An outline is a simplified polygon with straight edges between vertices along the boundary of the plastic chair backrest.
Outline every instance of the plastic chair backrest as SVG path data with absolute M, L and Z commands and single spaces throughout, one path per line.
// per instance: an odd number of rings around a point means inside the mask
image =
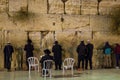
M 64 66 L 66 66 L 68 68 L 75 66 L 74 65 L 75 60 L 72 58 L 65 58 L 63 65 Z
M 45 60 L 43 63 L 43 68 L 46 69 L 51 69 L 53 64 L 53 60 Z
M 29 57 L 28 60 L 29 65 L 34 66 L 39 65 L 39 61 L 37 57 Z

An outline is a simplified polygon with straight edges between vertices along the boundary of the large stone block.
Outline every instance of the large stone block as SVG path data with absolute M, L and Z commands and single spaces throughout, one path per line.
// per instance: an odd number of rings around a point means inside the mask
M 14 12 L 19 11 L 24 8 L 27 8 L 28 3 L 29 5 L 28 1 L 30 0 L 9 0 L 9 4 L 8 2 L 9 8 L 10 13 L 11 11 Z M 13 6 L 13 4 L 14 4 L 14 5 Z

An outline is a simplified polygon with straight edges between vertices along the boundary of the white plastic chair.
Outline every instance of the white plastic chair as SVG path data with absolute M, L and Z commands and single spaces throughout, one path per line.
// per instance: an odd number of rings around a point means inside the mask
M 42 76 L 46 77 L 47 76 L 47 72 L 48 70 L 48 75 L 49 75 L 51 79 L 52 73 L 53 60 L 46 60 L 43 62 L 42 75 Z
M 67 69 L 71 69 L 72 72 L 71 72 L 73 76 L 73 68 L 75 61 L 73 58 L 65 58 L 63 64 L 63 76 L 65 72 L 65 68 L 67 71 Z
M 37 57 L 30 57 L 27 59 L 29 66 L 29 72 L 30 74 L 31 67 L 35 67 L 35 72 L 37 67 L 38 69 L 38 73 L 39 71 L 39 61 Z

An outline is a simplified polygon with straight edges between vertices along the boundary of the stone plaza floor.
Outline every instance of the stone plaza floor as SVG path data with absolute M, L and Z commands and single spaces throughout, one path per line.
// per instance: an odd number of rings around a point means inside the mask
M 40 71 L 39 73 L 34 71 L 31 71 L 30 75 L 28 71 L 13 71 L 9 72 L 5 71 L 0 71 L 0 80 L 120 80 L 120 69 L 97 69 L 95 70 L 90 70 L 78 71 L 74 70 L 74 75 L 72 76 L 71 77 L 70 70 L 68 70 L 66 71 L 64 77 L 62 74 L 62 70 L 58 71 L 53 70 L 52 74 L 52 78 L 47 77 L 47 78 L 42 77 Z

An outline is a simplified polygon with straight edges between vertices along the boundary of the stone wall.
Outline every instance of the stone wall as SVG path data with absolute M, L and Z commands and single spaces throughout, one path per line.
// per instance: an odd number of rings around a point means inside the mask
M 0 37 L 1 35 L 0 42 L 0 55 L 1 53 L 0 60 L 1 64 L 0 65 L 0 69 L 3 69 L 3 55 L 3 49 L 5 44 L 9 41 L 13 44 L 15 52 L 13 54 L 12 69 L 18 68 L 17 69 L 20 67 L 19 64 L 21 60 L 21 56 L 22 56 L 23 66 L 24 70 L 26 68 L 25 63 L 25 53 L 23 49 L 26 42 L 28 36 L 32 39 L 34 47 L 35 47 L 34 54 L 35 57 L 41 58 L 38 56 L 43 55 L 43 51 L 45 48 L 49 48 L 51 50 L 53 44 L 55 40 L 58 40 L 59 42 L 62 46 L 64 51 L 63 52 L 63 59 L 66 57 L 74 57 L 77 64 L 77 58 L 76 47 L 81 42 L 79 41 L 84 40 L 86 44 L 86 40 L 91 40 L 94 45 L 94 51 L 93 62 L 94 68 L 99 68 L 101 65 L 101 61 L 100 61 L 102 53 L 101 51 L 97 51 L 99 47 L 103 46 L 103 45 L 105 41 L 109 41 L 111 45 L 112 45 L 117 42 L 118 42 L 119 44 L 120 40 L 118 35 L 113 35 L 110 31 L 111 26 L 113 26 L 112 21 L 109 16 L 106 15 L 110 14 L 110 12 L 113 6 L 118 5 L 120 4 L 120 0 L 103 0 L 100 2 L 99 9 L 100 15 L 97 15 L 97 2 L 98 4 L 97 0 L 68 0 L 66 3 L 65 11 L 66 9 L 66 14 L 62 14 L 64 13 L 63 3 L 59 0 L 49 0 L 49 10 L 47 13 L 47 0 L 0 0 Z

